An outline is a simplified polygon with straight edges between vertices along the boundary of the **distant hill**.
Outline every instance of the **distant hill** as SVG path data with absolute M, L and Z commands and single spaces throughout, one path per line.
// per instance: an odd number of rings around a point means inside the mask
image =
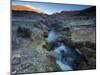
M 43 19 L 43 17 L 45 14 L 43 11 L 37 8 L 36 8 L 29 6 L 15 5 L 13 5 L 11 9 L 12 9 L 12 14 L 13 20 L 15 18 L 16 19 L 23 20 L 27 19 L 38 20 L 36 21 Z M 20 17 L 20 18 L 19 19 L 19 17 Z
M 96 15 L 96 6 L 92 6 L 92 7 L 82 10 L 77 14 L 79 15 Z
M 13 10 L 11 11 L 30 11 L 36 13 L 41 13 L 39 14 L 43 13 L 43 11 L 37 8 L 34 8 L 30 6 L 26 6 L 18 5 L 13 5 L 11 9 Z
M 59 12 L 57 12 L 51 15 L 58 16 L 71 16 L 76 14 L 80 11 L 72 10 L 64 10 L 58 13 Z
M 82 19 L 90 17 L 96 16 L 96 7 L 94 6 L 92 6 L 86 9 L 82 10 L 75 11 L 77 10 L 70 10 L 72 11 L 68 10 L 63 10 L 62 12 L 53 14 L 49 17 L 53 18 L 57 19 L 55 20 L 60 19 L 62 21 L 69 19 L 73 20 L 72 19 L 74 20 L 79 19 L 82 17 L 85 17 L 83 18 Z M 91 17 L 91 19 L 92 19 L 92 18 Z
M 60 13 L 70 13 L 77 12 L 79 11 L 73 10 L 64 10 Z

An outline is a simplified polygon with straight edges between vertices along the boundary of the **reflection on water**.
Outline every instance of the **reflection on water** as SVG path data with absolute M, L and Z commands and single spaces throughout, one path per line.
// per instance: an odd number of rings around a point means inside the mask
M 52 43 L 56 41 L 58 41 L 56 40 L 60 37 L 60 33 L 57 32 L 53 30 L 51 30 L 50 32 L 49 30 L 47 41 L 48 43 Z

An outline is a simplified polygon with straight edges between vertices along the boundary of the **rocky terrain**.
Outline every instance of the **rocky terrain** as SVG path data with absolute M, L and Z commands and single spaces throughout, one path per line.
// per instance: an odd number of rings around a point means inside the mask
M 96 67 L 96 7 L 94 6 L 87 9 L 80 11 L 68 12 L 68 13 L 63 11 L 60 13 L 53 14 L 51 15 L 29 11 L 22 11 L 12 10 L 12 49 L 11 62 L 12 70 L 12 74 L 19 74 L 28 73 L 47 72 L 51 72 L 62 71 L 58 64 L 57 66 L 54 52 L 53 49 L 54 49 L 52 45 L 48 44 L 47 41 L 48 32 L 53 29 L 54 30 L 58 31 L 62 36 L 61 37 L 59 40 L 63 41 L 69 45 L 71 47 L 76 48 L 74 49 L 79 49 L 86 58 L 88 60 L 88 64 L 86 64 L 83 62 L 78 61 L 78 70 L 95 69 Z

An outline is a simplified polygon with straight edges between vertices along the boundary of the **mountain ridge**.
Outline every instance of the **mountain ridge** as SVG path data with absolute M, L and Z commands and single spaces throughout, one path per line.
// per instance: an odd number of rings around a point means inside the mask
M 14 5 L 11 7 L 12 11 L 28 11 L 40 14 L 44 13 L 43 12 L 43 11 L 37 8 L 35 8 L 27 6 L 21 5 Z

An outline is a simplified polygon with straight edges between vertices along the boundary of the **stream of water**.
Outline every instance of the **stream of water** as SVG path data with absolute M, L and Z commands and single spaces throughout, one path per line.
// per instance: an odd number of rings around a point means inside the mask
M 59 66 L 61 68 L 61 70 L 65 71 L 65 70 L 73 70 L 72 65 L 73 65 L 73 59 L 69 57 L 68 58 L 66 56 L 64 60 L 64 57 L 61 56 L 65 55 L 64 53 L 66 53 L 69 52 L 70 49 L 64 45 L 62 42 L 60 46 L 57 47 L 55 47 L 54 52 L 55 53 L 56 62 Z M 48 43 L 54 43 L 60 37 L 60 33 L 57 32 L 53 30 L 48 33 L 48 38 L 47 38 Z M 67 58 L 67 59 L 66 59 Z

